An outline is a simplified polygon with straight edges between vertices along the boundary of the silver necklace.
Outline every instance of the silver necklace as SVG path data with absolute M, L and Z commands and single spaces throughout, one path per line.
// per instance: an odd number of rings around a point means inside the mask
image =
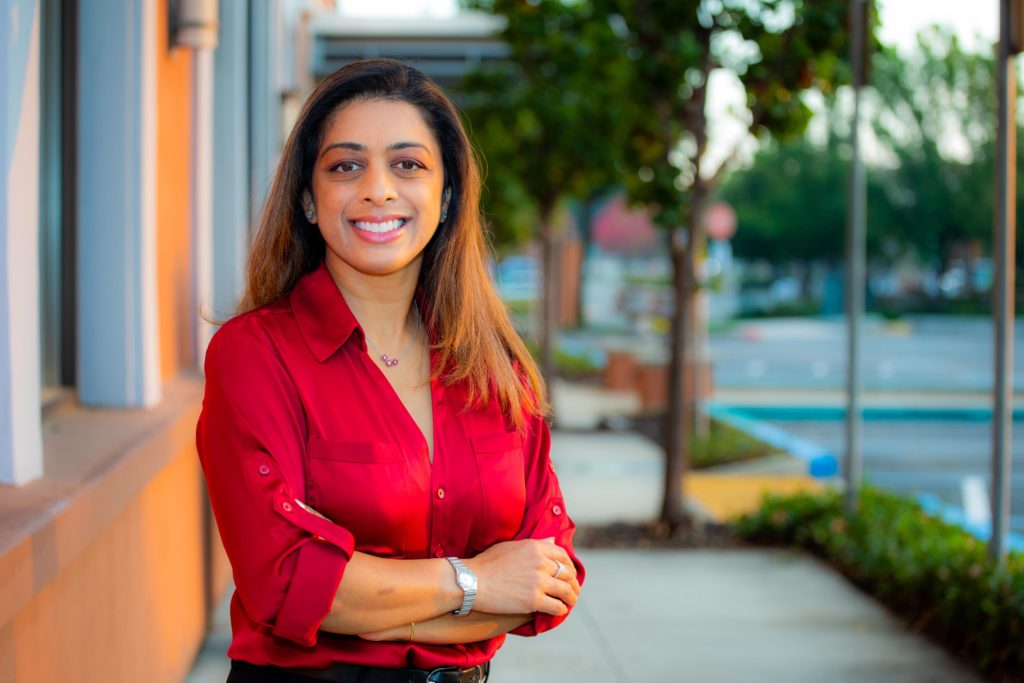
M 390 368 L 397 366 L 399 363 L 399 357 L 389 357 L 386 353 L 382 353 L 368 336 L 364 329 L 364 337 L 385 367 Z M 417 305 L 415 308 L 416 332 L 418 332 L 420 327 L 420 317 Z M 412 340 L 410 339 L 403 348 L 400 353 L 404 356 L 407 349 Z

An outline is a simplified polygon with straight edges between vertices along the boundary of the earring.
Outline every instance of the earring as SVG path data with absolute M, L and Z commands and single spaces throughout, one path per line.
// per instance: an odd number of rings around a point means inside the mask
M 450 186 L 445 189 L 442 200 L 441 215 L 440 222 L 443 223 L 446 219 L 448 214 L 448 210 L 449 204 L 451 197 L 451 188 Z
M 308 221 L 312 222 L 315 217 L 315 212 L 311 209 L 307 209 L 305 212 L 305 216 Z

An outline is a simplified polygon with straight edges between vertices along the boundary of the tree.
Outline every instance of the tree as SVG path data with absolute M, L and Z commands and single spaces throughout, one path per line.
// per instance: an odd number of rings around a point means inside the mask
M 624 177 L 630 199 L 653 209 L 656 223 L 672 233 L 671 253 L 675 299 L 671 328 L 670 392 L 666 428 L 666 468 L 660 520 L 672 528 L 689 521 L 683 505 L 683 481 L 689 465 L 689 443 L 695 419 L 694 396 L 683 391 L 694 371 L 690 361 L 695 336 L 694 296 L 697 286 L 694 257 L 703 247 L 702 213 L 728 162 L 709 168 L 707 103 L 709 78 L 717 68 L 734 71 L 747 93 L 747 126 L 752 135 L 791 137 L 803 132 L 812 114 L 800 95 L 814 86 L 831 88 L 847 49 L 847 0 L 704 0 L 684 5 L 656 0 L 594 0 L 594 5 L 616 31 L 620 70 L 630 75 L 615 81 L 623 87 L 619 101 L 633 103 L 633 113 L 625 121 Z
M 927 259 L 936 262 L 941 273 L 945 269 L 953 245 L 972 240 L 990 246 L 994 189 L 993 181 L 996 103 L 995 64 L 991 55 L 964 52 L 952 30 L 934 27 L 919 34 L 916 51 L 904 57 L 893 49 L 884 49 L 875 60 L 874 88 L 877 94 L 874 133 L 895 158 L 889 185 L 893 213 L 889 233 L 906 245 L 913 245 Z
M 467 75 L 463 85 L 465 109 L 476 144 L 485 153 L 487 164 L 485 210 L 499 220 L 507 234 L 518 236 L 528 233 L 531 221 L 536 224 L 542 247 L 543 284 L 539 341 L 541 370 L 549 380 L 554 377 L 553 340 L 557 322 L 554 216 L 560 200 L 567 197 L 586 198 L 612 183 L 615 172 L 616 141 L 614 135 L 595 135 L 595 131 L 615 131 L 610 119 L 614 115 L 599 65 L 614 63 L 614 56 L 608 52 L 610 28 L 591 21 L 587 3 L 571 4 L 555 0 L 471 0 L 469 6 L 505 16 L 507 22 L 501 36 L 510 49 L 509 59 Z
M 867 108 L 877 140 L 875 160 L 868 168 L 868 253 L 879 259 L 911 252 L 944 271 L 955 247 L 973 242 L 990 249 L 994 191 L 993 180 L 995 133 L 995 66 L 991 54 L 966 52 L 950 29 L 933 26 L 919 34 L 916 48 L 905 54 L 886 47 L 878 48 L 873 65 L 874 78 Z M 847 166 L 842 112 L 834 97 L 825 97 L 825 108 L 817 113 L 828 121 L 826 143 L 818 145 L 806 138 L 761 147 L 749 168 L 736 171 L 723 183 L 720 196 L 736 208 L 742 226 L 733 243 L 737 254 L 774 260 L 839 259 L 846 197 L 835 190 Z M 1024 138 L 1018 133 L 1018 176 L 1024 179 Z
M 689 361 L 694 332 L 695 258 L 705 241 L 700 222 L 703 211 L 727 164 L 712 169 L 707 158 L 708 138 L 707 102 L 709 77 L 717 68 L 733 71 L 747 93 L 746 125 L 753 135 L 797 136 L 812 116 L 800 95 L 810 87 L 831 87 L 846 50 L 847 0 L 702 0 L 686 3 L 664 0 L 594 0 L 585 3 L 554 0 L 476 0 L 470 4 L 504 15 L 509 25 L 503 35 L 511 50 L 510 69 L 491 86 L 511 103 L 496 117 L 519 146 L 521 159 L 509 162 L 542 214 L 554 201 L 556 190 L 574 191 L 572 178 L 580 178 L 579 187 L 595 188 L 585 169 L 603 174 L 616 162 L 619 177 L 633 203 L 647 206 L 660 226 L 670 232 L 675 302 L 672 317 L 669 409 L 666 419 L 666 471 L 661 520 L 672 528 L 688 520 L 683 506 L 683 481 L 688 465 L 689 438 L 695 419 L 694 397 L 682 391 L 693 371 Z
M 740 228 L 732 242 L 735 255 L 749 260 L 762 259 L 773 263 L 823 261 L 838 263 L 843 257 L 847 199 L 841 190 L 849 171 L 849 162 L 841 158 L 836 148 L 816 145 L 806 137 L 787 143 L 768 143 L 758 151 L 750 167 L 736 172 L 726 179 L 718 196 L 736 209 Z
M 760 147 L 749 166 L 732 172 L 725 178 L 717 195 L 736 209 L 740 227 L 732 242 L 735 255 L 749 260 L 760 259 L 775 263 L 823 261 L 835 266 L 842 262 L 845 248 L 845 229 L 848 198 L 843 190 L 849 174 L 849 142 L 837 129 L 838 119 L 834 98 L 826 98 L 826 109 L 818 114 L 827 122 L 825 139 L 819 143 L 807 135 L 788 141 L 770 141 Z M 891 170 L 870 166 L 867 170 L 868 194 L 868 254 L 877 258 L 891 255 L 883 251 L 882 237 L 887 237 L 885 228 L 891 222 L 892 208 L 889 202 Z

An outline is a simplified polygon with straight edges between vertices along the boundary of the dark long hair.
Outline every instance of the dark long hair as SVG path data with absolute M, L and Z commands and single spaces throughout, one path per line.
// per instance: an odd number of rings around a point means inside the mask
M 543 414 L 548 409 L 544 382 L 533 359 L 512 326 L 506 309 L 492 288 L 485 265 L 488 253 L 479 207 L 481 178 L 474 154 L 456 108 L 440 88 L 419 70 L 392 60 L 357 61 L 327 76 L 309 97 L 283 149 L 249 253 L 246 288 L 239 306 L 239 313 L 254 309 L 288 295 L 301 276 L 319 267 L 327 247 L 318 228 L 306 220 L 301 202 L 302 191 L 311 187 L 313 169 L 328 120 L 340 108 L 355 101 L 390 100 L 407 102 L 418 108 L 441 148 L 445 182 L 451 193 L 448 214 L 424 250 L 419 283 L 430 305 L 425 307 L 427 328 L 440 360 L 432 371 L 448 383 L 467 381 L 471 403 L 482 404 L 495 394 L 511 422 L 522 428 L 525 414 Z

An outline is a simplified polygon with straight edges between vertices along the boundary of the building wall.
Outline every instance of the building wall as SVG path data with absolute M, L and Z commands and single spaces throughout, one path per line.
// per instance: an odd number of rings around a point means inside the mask
M 206 617 L 202 544 L 204 495 L 193 449 L 186 437 L 186 445 L 98 536 L 35 594 L 31 601 L 0 629 L 0 680 L 31 683 L 82 681 L 169 683 L 183 681 L 205 633 Z
M 40 402 L 39 369 L 38 264 L 39 192 L 40 64 L 39 52 L 40 24 L 38 1 L 32 0 L 0 0 L 0 44 L 4 53 L 0 56 L 0 453 L 7 452 L 9 457 L 0 459 L 0 481 L 22 483 L 39 476 L 42 470 L 39 412 L 33 412 Z
M 157 157 L 156 180 L 158 281 L 161 376 L 165 381 L 183 369 L 196 367 L 196 356 L 193 342 L 197 313 L 194 296 L 192 263 L 190 170 L 191 166 L 191 108 L 193 52 L 179 47 L 171 49 L 168 43 L 167 11 L 157 11 L 156 41 L 157 91 Z M 165 6 L 167 0 L 161 0 L 160 5 Z
M 223 308 L 208 313 L 228 315 L 238 294 L 250 214 L 267 188 L 250 183 L 250 160 L 274 158 L 281 133 L 272 126 L 283 92 L 275 70 L 285 46 L 284 12 L 305 2 L 220 0 L 220 27 L 228 49 L 214 53 L 215 69 L 191 49 L 169 46 L 169 0 L 77 0 L 7 0 L 0 4 L 0 682 L 46 683 L 50 681 L 157 682 L 183 680 L 206 633 L 212 610 L 230 584 L 231 570 L 219 540 L 193 442 L 202 393 L 198 281 L 217 273 L 215 293 Z M 63 140 L 77 151 L 71 205 L 54 204 L 77 219 L 75 269 L 62 284 L 75 286 L 77 328 L 62 331 L 75 337 L 76 387 L 41 416 L 39 257 L 38 236 L 48 212 L 40 213 L 39 170 L 55 170 L 40 154 L 40 135 L 53 135 L 41 106 L 40 56 L 49 54 L 41 19 L 76 16 L 78 93 L 68 116 L 77 121 L 77 139 Z M 196 146 L 212 117 L 215 129 L 212 189 L 203 185 Z M 196 183 L 215 197 L 213 232 L 197 239 Z M 207 73 L 218 73 L 226 94 L 211 98 Z M 254 106 L 261 109 L 262 135 L 250 136 Z M 202 250 L 212 242 L 215 259 Z
M 230 570 L 218 539 L 193 442 L 201 395 L 195 339 L 198 313 L 195 303 L 191 200 L 192 156 L 193 51 L 168 46 L 168 0 L 81 0 L 78 11 L 91 13 L 79 27 L 92 32 L 89 49 L 126 50 L 139 61 L 125 66 L 126 78 L 110 77 L 97 88 L 96 74 L 80 72 L 79 104 L 91 97 L 91 121 L 104 122 L 104 107 L 115 107 L 119 124 L 98 131 L 80 123 L 78 136 L 93 136 L 85 149 L 98 151 L 123 144 L 130 154 L 113 154 L 111 164 L 137 183 L 126 190 L 89 172 L 88 160 L 75 182 L 78 187 L 102 189 L 103 199 L 88 208 L 86 226 L 78 238 L 93 239 L 87 258 L 133 259 L 130 241 L 154 238 L 156 271 L 155 318 L 159 344 L 159 386 L 141 403 L 115 384 L 109 394 L 101 385 L 96 410 L 69 400 L 41 423 L 38 322 L 39 140 L 43 123 L 40 110 L 40 13 L 56 4 L 38 0 L 0 0 L 0 241 L 0 467 L 8 484 L 0 484 L 0 682 L 45 683 L 49 681 L 174 682 L 183 680 L 206 633 L 210 610 L 230 581 Z M 80 310 L 78 338 L 92 326 L 109 324 L 105 310 L 123 305 L 116 297 Z M 103 372 L 89 375 L 93 351 L 112 362 L 103 342 L 79 349 L 79 370 L 93 387 L 103 382 Z M 127 350 L 120 366 L 129 367 L 141 333 L 129 314 L 125 326 L 112 334 Z M 155 222 L 134 231 L 122 208 L 152 206 Z M 122 233 L 103 228 L 103 215 L 120 222 Z M 77 297 L 87 296 L 88 277 L 79 279 Z M 109 290 L 129 300 L 135 294 L 116 285 Z M 102 13 L 112 16 L 109 40 L 101 33 L 108 24 Z M 123 107 L 116 87 L 128 82 Z M 144 258 L 125 269 L 147 269 Z M 101 265 L 89 277 L 106 276 Z

